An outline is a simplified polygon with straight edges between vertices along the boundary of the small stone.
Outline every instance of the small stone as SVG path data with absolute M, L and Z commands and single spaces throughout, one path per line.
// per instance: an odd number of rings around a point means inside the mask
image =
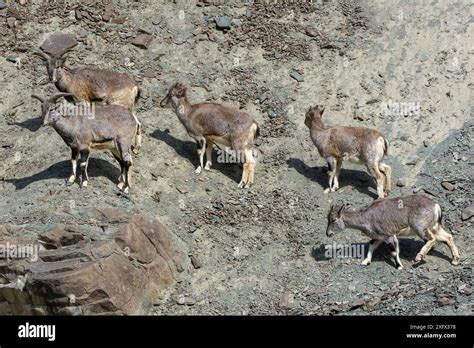
M 268 109 L 267 112 L 269 117 L 272 118 L 278 117 L 277 116 L 276 112 L 272 109 Z
M 195 269 L 198 269 L 202 267 L 202 263 L 200 261 L 196 256 L 192 255 L 190 256 L 191 262 L 192 264 Z
M 8 17 L 7 20 L 7 24 L 9 28 L 14 28 L 16 24 L 16 18 L 14 17 Z
M 438 299 L 438 304 L 441 306 L 445 306 L 450 305 L 454 303 L 454 299 L 449 297 L 441 297 L 439 298 Z
M 297 81 L 298 82 L 303 82 L 304 80 L 303 76 L 299 72 L 294 69 L 293 68 L 290 72 L 290 77 L 291 77 Z
M 148 49 L 148 48 L 151 43 L 153 39 L 153 36 L 149 34 L 143 33 L 139 33 L 141 34 L 137 34 L 135 38 L 132 42 L 132 44 L 136 46 L 144 49 Z
M 369 119 L 370 118 L 366 115 L 361 114 L 357 114 L 356 116 L 355 114 L 355 119 L 359 120 L 360 121 L 365 121 Z
M 185 305 L 190 306 L 194 305 L 196 302 L 197 301 L 192 298 L 187 296 L 181 295 L 179 295 L 177 299 L 177 304 L 181 305 Z
M 184 194 L 189 193 L 189 189 L 188 191 L 185 187 L 181 186 L 179 186 L 175 188 L 179 191 L 177 192 L 180 192 L 182 194 Z
M 278 306 L 280 308 L 287 308 L 290 302 L 290 292 L 288 291 L 286 291 L 282 296 L 280 299 Z
M 463 284 L 458 287 L 458 291 L 459 293 L 467 295 L 471 295 L 473 291 L 467 284 Z
M 319 35 L 318 31 L 312 28 L 307 27 L 305 32 L 306 34 L 307 35 L 311 37 L 315 37 L 319 36 Z
M 80 11 L 76 9 L 75 12 L 75 17 L 77 21 L 78 19 L 78 21 L 82 19 L 82 16 L 81 11 Z
M 461 217 L 463 221 L 469 220 L 473 215 L 474 217 L 474 204 L 472 204 L 466 208 L 462 211 L 462 215 Z
M 12 63 L 16 63 L 18 58 L 19 57 L 15 54 L 9 54 L 6 58 L 6 60 L 12 62 Z
M 159 25 L 162 21 L 162 17 L 157 17 L 153 19 L 152 22 L 153 25 Z
M 126 17 L 124 16 L 117 16 L 112 18 L 111 23 L 118 24 L 122 24 L 126 21 Z
M 351 305 L 350 310 L 354 310 L 363 306 L 366 302 L 363 298 L 357 298 Z
M 232 24 L 232 19 L 228 16 L 219 16 L 215 18 L 215 22 L 218 29 L 225 30 L 230 29 Z
M 158 75 L 155 72 L 149 69 L 148 69 L 143 72 L 143 76 L 146 78 L 154 78 Z M 143 95 L 142 96 L 143 98 Z
M 366 105 L 369 105 L 373 104 L 381 102 L 379 101 L 381 100 L 377 98 L 373 98 L 366 102 Z
M 8 7 L 8 5 L 6 3 L 2 2 L 0 2 L 0 10 L 2 10 Z
M 445 181 L 441 183 L 441 186 L 445 189 L 449 191 L 453 191 L 455 190 L 455 186 L 451 183 L 447 181 Z
M 44 41 L 40 47 L 45 53 L 56 56 L 61 54 L 70 49 L 78 45 L 78 42 L 73 34 L 56 33 L 51 35 Z
M 408 180 L 405 178 L 399 178 L 397 181 L 396 185 L 399 187 L 404 187 L 408 185 Z
M 402 141 L 408 141 L 408 136 L 404 135 L 403 135 L 398 138 Z

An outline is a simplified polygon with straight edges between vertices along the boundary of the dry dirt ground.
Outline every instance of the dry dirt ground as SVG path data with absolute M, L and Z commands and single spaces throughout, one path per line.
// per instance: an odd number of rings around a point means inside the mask
M 52 223 L 50 213 L 65 207 L 135 207 L 156 218 L 185 241 L 203 267 L 190 270 L 186 279 L 164 293 L 160 302 L 154 304 L 147 314 L 396 314 L 471 314 L 472 264 L 472 220 L 462 221 L 460 212 L 473 203 L 472 173 L 473 11 L 472 1 L 315 1 L 309 2 L 277 1 L 267 5 L 251 1 L 114 1 L 114 14 L 128 17 L 121 25 L 101 21 L 104 3 L 91 1 L 72 2 L 29 0 L 25 6 L 9 1 L 10 8 L 0 11 L 0 223 Z M 461 265 L 452 267 L 448 247 L 438 243 L 423 264 L 414 267 L 413 261 L 423 242 L 412 237 L 401 240 L 401 257 L 406 269 L 397 271 L 385 245 L 376 250 L 371 266 L 361 266 L 358 258 L 326 258 L 325 246 L 334 242 L 367 247 L 368 238 L 351 229 L 328 239 L 325 235 L 327 209 L 333 200 L 341 200 L 358 207 L 369 203 L 375 198 L 375 186 L 363 167 L 345 163 L 341 177 L 341 191 L 327 195 L 322 192 L 327 186 L 326 165 L 312 144 L 303 122 L 306 109 L 315 104 L 326 105 L 325 123 L 372 127 L 384 132 L 390 142 L 388 163 L 393 167 L 393 196 L 418 192 L 434 196 L 444 210 L 446 227 L 452 232 L 461 254 Z M 31 93 L 52 94 L 55 87 L 47 83 L 45 65 L 31 54 L 53 32 L 73 33 L 81 42 L 67 61 L 70 66 L 91 65 L 127 72 L 137 78 L 143 91 L 137 113 L 145 128 L 142 152 L 134 159 L 131 199 L 118 195 L 114 184 L 120 170 L 111 155 L 94 151 L 89 165 L 90 185 L 84 192 L 63 183 L 70 170 L 69 150 L 52 128 L 39 127 L 39 103 L 30 97 Z M 210 100 L 239 107 L 254 116 L 263 130 L 257 148 L 256 184 L 249 190 L 237 189 L 242 169 L 236 164 L 214 162 L 213 169 L 198 176 L 193 173 L 197 163 L 196 147 L 172 111 L 158 107 L 169 86 L 179 79 L 188 83 L 190 102 Z M 141 28 L 155 37 L 148 49 L 138 48 L 130 43 Z M 213 18 L 226 15 L 233 19 L 230 30 L 218 30 Z M 78 6 L 90 15 L 77 20 L 73 12 Z M 294 68 L 304 79 L 300 83 L 289 75 Z M 454 190 L 449 191 L 440 186 L 442 181 L 452 182 Z M 9 28 L 7 17 L 17 18 L 16 26 Z M 392 103 L 387 113 L 382 106 Z

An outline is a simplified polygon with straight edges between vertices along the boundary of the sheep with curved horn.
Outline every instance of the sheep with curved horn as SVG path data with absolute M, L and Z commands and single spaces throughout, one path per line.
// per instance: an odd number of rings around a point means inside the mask
M 129 110 L 119 105 L 101 105 L 89 104 L 75 105 L 66 103 L 61 106 L 53 104 L 60 98 L 70 96 L 70 93 L 58 93 L 49 98 L 43 98 L 33 94 L 32 97 L 38 99 L 41 103 L 43 125 L 51 125 L 71 149 L 71 155 L 72 173 L 66 181 L 69 186 L 75 182 L 77 162 L 80 155 L 80 166 L 81 170 L 80 181 L 81 188 L 86 187 L 88 183 L 87 166 L 91 149 L 97 149 L 110 150 L 121 167 L 121 172 L 117 186 L 127 194 L 130 186 L 130 170 L 132 166 L 131 146 L 137 125 L 134 117 Z
M 119 105 L 124 107 L 131 111 L 137 123 L 136 137 L 134 148 L 136 154 L 141 146 L 142 139 L 141 132 L 141 124 L 135 114 L 135 104 L 139 96 L 139 88 L 133 78 L 127 74 L 104 69 L 88 68 L 70 68 L 65 65 L 66 58 L 65 54 L 71 51 L 74 48 L 70 48 L 59 55 L 53 56 L 41 51 L 35 52 L 34 54 L 41 57 L 46 63 L 49 78 L 55 85 L 59 91 L 71 94 L 72 98 L 77 102 L 99 102 L 106 105 Z

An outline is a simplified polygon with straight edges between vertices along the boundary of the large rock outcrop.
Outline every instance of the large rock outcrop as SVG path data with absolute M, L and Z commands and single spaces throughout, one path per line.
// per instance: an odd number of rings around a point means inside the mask
M 89 314 L 112 314 L 125 315 L 146 313 L 146 308 L 157 300 L 163 289 L 181 279 L 190 265 L 185 245 L 180 239 L 170 232 L 157 220 L 126 209 L 106 208 L 108 209 L 91 209 L 75 212 L 74 223 L 42 225 L 0 225 L 0 314 L 13 314 L 17 315 L 30 314 L 48 315 L 57 314 L 76 315 Z M 38 238 L 30 238 L 36 232 Z

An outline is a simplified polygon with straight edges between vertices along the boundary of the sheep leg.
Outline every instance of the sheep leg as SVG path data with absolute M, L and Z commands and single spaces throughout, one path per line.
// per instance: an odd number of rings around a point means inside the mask
M 118 180 L 117 187 L 121 190 L 123 189 L 125 178 L 124 180 L 125 174 L 125 168 L 122 160 L 118 153 L 116 151 L 112 151 L 112 153 L 114 157 L 119 163 L 121 172 L 118 178 Z
M 380 245 L 382 241 L 381 240 L 373 239 L 369 242 L 369 248 L 367 256 L 362 262 L 361 264 L 364 265 L 369 265 L 371 262 L 373 253 L 376 248 Z
M 88 183 L 88 175 L 87 170 L 90 151 L 89 149 L 82 149 L 84 150 L 80 150 L 80 164 L 81 172 L 80 183 L 80 187 L 83 188 L 87 187 Z
M 424 259 L 424 257 L 428 254 L 431 249 L 435 244 L 436 243 L 436 239 L 432 232 L 429 229 L 426 233 L 426 236 L 428 239 L 423 247 L 418 254 L 415 259 L 416 262 L 419 262 Z
M 451 263 L 454 265 L 458 265 L 460 260 L 459 252 L 454 242 L 453 236 L 444 230 L 442 226 L 438 223 L 433 229 L 435 239 L 439 241 L 445 242 L 448 246 L 449 247 L 453 257 Z
M 377 165 L 368 165 L 367 167 L 368 171 L 372 177 L 376 180 L 377 186 L 377 190 L 378 198 L 384 198 L 384 187 L 383 189 L 384 183 L 384 177 L 380 171 Z
M 398 238 L 394 235 L 391 238 L 392 242 L 393 241 L 395 248 L 395 256 L 396 266 L 398 270 L 402 270 L 403 268 L 399 255 L 400 251 L 399 242 Z
M 246 160 L 248 160 L 249 164 L 249 171 L 248 184 L 249 186 L 254 183 L 255 165 L 255 160 L 253 154 L 252 149 L 248 149 L 247 151 L 246 149 L 245 156 Z
M 339 177 L 342 165 L 342 159 L 336 159 L 336 169 L 333 181 L 334 185 L 333 184 L 334 191 L 338 190 L 339 189 L 339 185 L 338 178 Z
M 123 190 L 124 193 L 127 194 L 129 193 L 129 189 L 131 186 L 131 168 L 133 164 L 132 155 L 131 157 L 130 151 L 131 147 L 130 143 L 126 144 L 124 144 L 119 141 L 118 144 L 124 169 L 123 174 L 124 183 Z
M 196 174 L 200 174 L 202 170 L 203 167 L 204 157 L 206 146 L 206 139 L 204 138 L 197 140 L 198 148 L 197 152 L 199 156 L 200 161 L 200 165 L 196 168 L 195 172 Z
M 391 189 L 391 167 L 388 165 L 382 162 L 380 163 L 379 164 L 379 170 L 384 174 L 386 182 L 385 194 L 386 196 L 390 193 Z
M 248 188 L 251 186 L 249 185 L 253 183 L 254 177 L 254 166 L 255 162 L 251 149 L 248 149 L 244 151 L 245 161 L 243 165 L 243 173 L 241 181 L 238 186 L 240 188 Z
M 392 247 L 394 249 L 389 253 L 395 258 L 395 262 L 397 269 L 402 270 L 403 266 L 399 257 L 400 248 L 399 247 L 399 241 L 396 235 L 392 235 L 388 237 L 386 237 L 385 241 L 388 245 Z
M 213 144 L 212 142 L 208 142 L 206 148 L 206 163 L 204 169 L 208 171 L 209 171 L 212 165 L 212 154 Z
M 142 125 L 139 121 L 135 114 L 135 112 L 132 112 L 132 114 L 137 124 L 137 126 L 135 138 L 135 143 L 133 147 L 132 145 L 132 151 L 134 154 L 138 154 L 141 147 L 142 141 Z
M 328 159 L 327 157 L 328 168 L 329 184 L 329 188 L 328 188 L 323 192 L 325 193 L 332 192 L 334 191 L 333 186 L 333 182 L 336 171 L 336 159 L 333 157 L 329 157 Z
M 76 148 L 72 148 L 71 151 L 71 157 L 72 173 L 68 179 L 66 181 L 66 185 L 69 186 L 73 184 L 76 178 L 77 172 L 77 160 L 79 156 L 79 150 Z

